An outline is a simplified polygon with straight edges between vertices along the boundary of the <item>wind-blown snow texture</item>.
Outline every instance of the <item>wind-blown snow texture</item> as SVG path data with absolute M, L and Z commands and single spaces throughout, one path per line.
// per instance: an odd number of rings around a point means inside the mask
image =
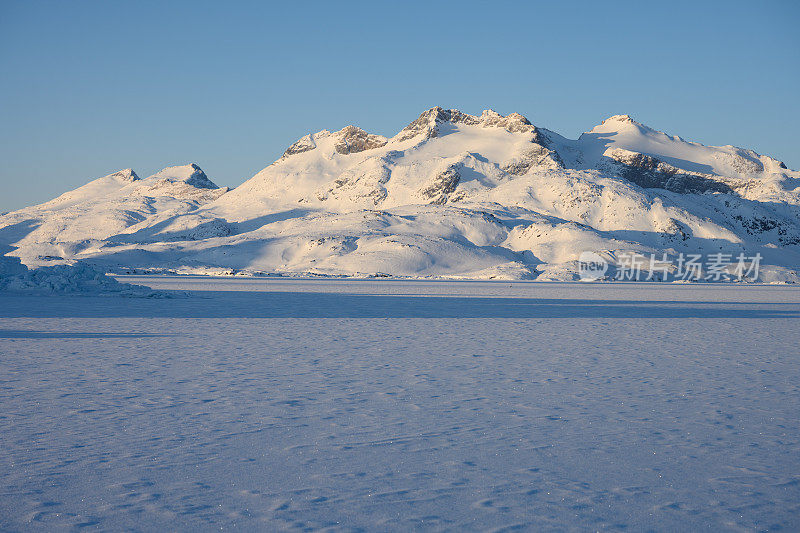
M 152 278 L 123 280 L 195 292 L 198 297 L 165 301 L 71 296 L 44 298 L 0 293 L 0 529 L 6 531 L 68 529 L 83 526 L 104 530 L 387 531 L 594 530 L 671 531 L 800 530 L 800 367 L 798 363 L 800 292 L 795 287 L 649 284 L 645 285 L 248 279 Z
M 623 254 L 721 253 L 763 255 L 760 281 L 797 281 L 800 262 L 800 172 L 789 170 L 778 160 L 733 146 L 707 147 L 656 131 L 625 116 L 613 116 L 573 141 L 534 125 L 518 113 L 502 116 L 490 110 L 476 116 L 433 107 L 390 139 L 352 127 L 306 135 L 287 149 L 283 157 L 234 190 L 218 189 L 196 165 L 173 167 L 141 180 L 129 169 L 101 178 L 47 203 L 0 216 L 0 244 L 11 245 L 28 266 L 80 261 L 119 271 L 140 270 L 194 273 L 264 273 L 447 278 L 570 280 L 576 278 L 576 261 L 583 251 L 595 251 L 615 264 Z

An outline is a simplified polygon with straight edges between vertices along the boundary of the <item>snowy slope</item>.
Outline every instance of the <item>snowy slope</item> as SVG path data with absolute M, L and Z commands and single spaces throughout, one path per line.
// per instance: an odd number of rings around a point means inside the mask
M 211 182 L 196 164 L 167 168 L 145 179 L 140 179 L 132 169 L 126 169 L 92 181 L 85 185 L 45 203 L 0 216 L 0 234 L 3 238 L 3 244 L 12 244 L 24 253 L 20 254 L 27 264 L 70 258 L 95 246 L 101 241 L 129 229 L 148 225 L 156 217 L 187 213 L 227 192 Z
M 247 272 L 336 275 L 574 280 L 581 252 L 597 251 L 614 265 L 624 253 L 664 254 L 697 253 L 763 254 L 763 281 L 795 281 L 800 263 L 800 174 L 774 159 L 732 146 L 708 147 L 653 130 L 624 115 L 611 117 L 574 141 L 532 124 L 520 114 L 504 116 L 489 110 L 477 116 L 433 107 L 389 139 L 354 127 L 308 134 L 289 147 L 281 158 L 229 193 L 215 188 L 195 166 L 170 168 L 142 181 L 129 171 L 106 177 L 47 203 L 0 217 L 0 236 L 27 265 L 43 264 L 47 255 L 91 262 L 115 269 L 156 269 L 198 273 Z

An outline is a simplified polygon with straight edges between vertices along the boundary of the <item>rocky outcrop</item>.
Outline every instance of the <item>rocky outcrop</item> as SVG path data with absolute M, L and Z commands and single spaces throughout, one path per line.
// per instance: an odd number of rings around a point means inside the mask
M 345 155 L 362 152 L 366 150 L 382 147 L 387 144 L 388 139 L 382 136 L 368 133 L 360 128 L 351 125 L 344 128 L 335 134 L 338 139 L 334 147 L 335 151 L 340 154 Z
M 116 178 L 122 181 L 131 182 L 136 181 L 140 179 L 138 175 L 130 168 L 126 168 L 110 175 L 110 177 Z
M 343 155 L 347 155 L 361 152 L 372 149 L 381 147 L 387 144 L 388 139 L 382 136 L 369 133 L 355 126 L 350 125 L 336 132 L 332 133 L 326 130 L 304 136 L 286 149 L 281 159 L 313 150 L 317 148 L 317 142 L 322 139 L 330 138 L 334 138 L 334 149 L 336 153 Z
M 424 139 L 436 137 L 439 133 L 438 128 L 439 124 L 453 120 L 454 116 L 452 110 L 445 110 L 440 107 L 434 107 L 424 112 L 415 120 L 398 133 L 393 140 L 400 142 L 420 136 Z M 468 120 L 468 116 L 456 111 L 455 120 Z M 474 123 L 478 123 L 476 118 Z
M 691 193 L 700 194 L 713 192 L 732 193 L 736 187 L 741 185 L 737 180 L 729 179 L 713 175 L 686 171 L 663 162 L 652 156 L 619 148 L 611 148 L 604 154 L 613 161 L 610 170 L 616 169 L 622 177 L 644 188 L 658 188 L 680 193 Z
M 187 184 L 197 188 L 210 189 L 216 189 L 220 188 L 216 184 L 212 182 L 198 165 L 192 163 L 190 167 L 192 171 L 188 178 L 183 181 Z
M 312 150 L 317 147 L 312 134 L 308 134 L 300 139 L 294 143 L 284 152 L 283 157 L 287 157 L 293 155 L 306 152 Z
M 515 159 L 502 164 L 500 168 L 506 173 L 517 176 L 526 174 L 533 168 L 563 168 L 564 164 L 556 152 L 541 145 L 536 143 L 531 143 L 531 147 L 519 157 Z
M 361 205 L 366 208 L 380 204 L 388 195 L 385 185 L 391 177 L 390 162 L 387 158 L 368 158 L 355 167 L 340 174 L 338 178 L 334 180 L 332 186 L 318 190 L 315 195 L 319 201 L 336 200 L 342 200 Z
M 503 128 L 513 133 L 526 133 L 537 134 L 537 129 L 524 116 L 518 113 L 514 113 L 504 116 L 492 110 L 486 110 L 478 117 L 464 113 L 455 109 L 447 110 L 440 107 L 434 107 L 424 112 L 415 120 L 398 133 L 393 140 L 400 142 L 419 136 L 424 139 L 436 137 L 439 133 L 439 125 L 443 123 L 462 124 L 466 125 Z
M 430 184 L 420 190 L 420 194 L 425 198 L 430 199 L 430 204 L 442 205 L 448 201 L 448 196 L 456 190 L 461 178 L 458 165 L 451 165 L 436 175 Z
M 492 110 L 484 110 L 479 119 L 479 123 L 484 126 L 489 127 L 496 127 L 503 128 L 512 133 L 537 133 L 536 127 L 525 117 L 518 113 L 514 113 L 504 116 Z

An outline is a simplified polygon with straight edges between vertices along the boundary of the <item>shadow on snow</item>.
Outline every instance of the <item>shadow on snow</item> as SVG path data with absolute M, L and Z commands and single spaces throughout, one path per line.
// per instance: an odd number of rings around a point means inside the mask
M 45 331 L 23 330 L 10 330 L 0 329 L 0 339 L 83 339 L 106 338 L 132 338 L 165 337 L 175 336 L 172 334 L 158 334 L 136 333 L 110 332 L 65 332 Z
M 423 296 L 290 292 L 197 291 L 188 298 L 162 299 L 77 296 L 28 296 L 10 293 L 0 296 L 0 318 L 24 317 L 37 318 L 78 317 L 103 318 L 126 317 L 203 318 L 507 318 L 511 319 L 536 318 L 703 319 L 737 319 L 800 318 L 800 305 L 792 303 L 760 303 L 645 301 L 616 301 L 584 299 L 498 298 L 447 296 Z

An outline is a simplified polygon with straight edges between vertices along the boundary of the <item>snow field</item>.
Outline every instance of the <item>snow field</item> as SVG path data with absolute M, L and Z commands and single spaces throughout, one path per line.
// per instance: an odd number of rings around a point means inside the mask
M 168 529 L 327 530 L 501 530 L 518 529 L 751 530 L 800 528 L 798 319 L 800 315 L 800 291 L 790 287 L 751 286 L 597 285 L 526 283 L 273 280 L 145 277 L 120 280 L 189 292 L 191 297 L 162 300 L 87 296 L 36 296 L 0 292 L 0 439 L 0 530 L 37 530 L 87 527 L 152 531 Z

